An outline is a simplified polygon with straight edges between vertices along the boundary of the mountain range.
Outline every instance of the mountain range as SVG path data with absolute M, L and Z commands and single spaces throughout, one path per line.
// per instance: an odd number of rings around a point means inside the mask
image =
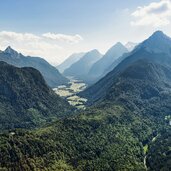
M 102 54 L 99 54 L 101 53 L 97 51 L 99 50 L 93 50 L 91 51 L 86 53 L 80 60 L 73 64 L 67 69 L 64 71 L 64 75 L 67 76 L 71 76 L 76 78 L 79 79 L 86 81 L 87 77 L 89 73 L 90 68 L 92 67 L 94 63 L 98 61 L 102 56 Z
M 63 72 L 65 76 L 71 76 L 84 81 L 89 84 L 93 84 L 94 83 L 104 76 L 115 67 L 115 64 L 112 63 L 116 62 L 117 64 L 119 63 L 121 58 L 120 58 L 124 53 L 128 53 L 128 51 L 125 46 L 118 42 L 106 52 L 106 54 L 102 56 L 99 52 L 97 54 L 97 50 L 93 50 L 93 51 L 87 53 L 74 63 L 68 68 L 63 71 L 65 72 Z M 72 57 L 68 59 L 70 61 L 71 58 L 75 57 L 75 54 L 74 56 L 70 56 Z
M 17 118 L 22 118 L 21 116 L 33 117 L 37 123 L 43 119 L 53 116 L 57 119 L 42 125 L 37 124 L 37 128 L 32 130 L 14 129 L 7 129 L 0 134 L 0 170 L 46 170 L 91 171 L 95 170 L 108 171 L 119 171 L 123 170 L 130 171 L 159 171 L 157 170 L 167 171 L 171 170 L 171 153 L 170 149 L 171 145 L 170 137 L 171 129 L 170 125 L 171 111 L 171 39 L 162 32 L 158 30 L 146 40 L 139 44 L 133 51 L 122 56 L 119 63 L 115 68 L 96 83 L 79 94 L 88 99 L 86 110 L 73 111 L 72 107 L 49 89 L 40 73 L 36 70 L 32 68 L 17 68 L 5 63 L 1 63 L 0 78 L 2 81 L 0 89 L 0 100 L 2 116 L 0 119 L 4 123 L 4 119 L 11 115 L 16 111 Z M 86 66 L 82 65 L 82 69 L 76 71 L 82 74 L 85 73 Z M 31 107 L 31 115 L 26 112 L 20 115 L 20 108 L 27 112 Z M 87 54 L 85 62 L 89 59 L 89 54 Z M 93 51 L 92 56 L 99 53 Z M 29 120 L 21 119 L 21 123 Z M 22 129 L 22 124 L 18 126 Z M 63 111 L 64 107 L 67 110 Z M 4 108 L 7 111 L 3 112 Z
M 108 68 L 111 64 L 112 63 L 125 53 L 129 52 L 128 51 L 121 43 L 118 43 L 116 44 L 107 51 L 105 55 L 92 66 L 88 74 L 91 79 L 95 82 L 99 79 L 106 75 L 107 74 L 106 72 Z
M 18 68 L 1 61 L 0 64 L 0 122 L 0 126 L 1 130 L 4 129 L 23 128 L 27 128 L 34 127 L 41 124 L 54 119 L 58 117 L 62 117 L 69 112 L 72 108 L 66 101 L 62 99 L 51 90 L 47 85 L 45 81 L 39 71 L 33 68 L 27 67 L 22 68 Z
M 14 50 L 13 50 L 10 46 L 6 48 L 5 51 L 1 51 L 0 54 L 0 61 L 3 61 L 18 67 L 31 67 L 35 68 L 40 71 L 46 81 L 50 87 L 54 88 L 60 85 L 66 84 L 70 81 L 69 80 L 59 73 L 59 72 L 56 68 L 51 65 L 46 61 L 43 59 L 39 57 L 35 57 L 25 56 L 18 52 Z
M 119 74 L 133 63 L 137 61 L 142 59 L 155 62 L 161 64 L 165 66 L 170 67 L 171 60 L 170 53 L 171 46 L 171 42 L 170 38 L 165 35 L 161 32 L 157 30 L 151 37 L 144 41 L 138 46 L 121 62 L 110 72 L 104 77 L 95 84 L 87 89 L 83 92 L 79 93 L 83 96 L 89 99 L 90 103 L 91 103 L 91 99 L 93 102 L 99 100 L 105 96 L 107 91 L 112 87 Z M 160 44 L 155 42 L 160 41 Z
M 57 67 L 58 70 L 62 73 L 73 64 L 83 57 L 85 54 L 86 53 L 81 52 L 83 53 L 75 53 L 70 56 L 63 62 L 59 65 Z
M 139 44 L 137 43 L 131 42 L 127 42 L 125 45 L 125 47 L 129 50 L 127 51 L 131 51 Z

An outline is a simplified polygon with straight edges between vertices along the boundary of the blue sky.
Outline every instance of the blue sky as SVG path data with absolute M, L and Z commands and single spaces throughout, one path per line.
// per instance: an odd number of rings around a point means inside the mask
M 54 65 L 63 61 L 66 57 L 75 52 L 86 51 L 96 48 L 103 53 L 114 44 L 119 41 L 123 43 L 130 41 L 139 42 L 148 37 L 154 31 L 159 29 L 171 35 L 170 16 L 169 11 L 171 8 L 171 0 L 128 0 L 124 1 L 118 0 L 42 0 L 6 0 L 4 1 L 0 1 L 0 48 L 2 49 L 9 45 L 10 45 L 19 51 L 25 54 L 38 56 L 42 56 Z

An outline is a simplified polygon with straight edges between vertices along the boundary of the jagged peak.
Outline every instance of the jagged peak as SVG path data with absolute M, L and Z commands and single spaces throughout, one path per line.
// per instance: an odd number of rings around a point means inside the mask
M 4 52 L 9 54 L 13 57 L 19 58 L 18 57 L 22 54 L 20 53 L 19 53 L 10 46 L 8 46 L 4 51 Z
M 85 56 L 92 54 L 101 56 L 102 55 L 97 49 L 93 49 L 93 50 L 88 51 L 90 52 L 85 53 L 84 57 Z
M 117 46 L 124 46 L 121 42 L 118 42 L 114 45 Z
M 165 32 L 159 31 L 157 31 L 153 33 L 149 38 L 149 40 L 153 39 L 154 40 L 158 39 L 163 40 L 171 40 L 171 38 L 164 33 Z
M 154 36 L 167 36 L 162 32 L 164 31 L 159 30 L 157 31 L 156 31 L 151 35 Z
M 134 42 L 128 41 L 125 45 L 125 47 L 129 50 L 127 51 L 131 51 L 139 44 Z
M 10 46 L 8 46 L 5 50 L 4 52 L 9 53 L 14 52 L 16 52 L 19 53 Z
M 94 50 L 89 51 L 89 53 L 101 53 L 96 49 L 92 49 Z
M 110 55 L 109 56 L 114 53 L 117 52 L 119 51 L 117 50 L 121 51 L 125 51 L 125 53 L 128 51 L 126 47 L 120 42 L 118 42 L 112 46 L 106 53 L 105 56 L 108 55 L 106 56 Z
M 149 51 L 151 52 L 162 53 L 166 53 L 170 54 L 171 52 L 171 38 L 165 34 L 161 31 L 157 31 L 155 32 L 147 39 L 140 44 L 135 50 L 139 49 L 140 48 L 144 48 Z
M 120 42 L 116 42 L 118 43 L 114 44 L 112 48 L 127 48 Z

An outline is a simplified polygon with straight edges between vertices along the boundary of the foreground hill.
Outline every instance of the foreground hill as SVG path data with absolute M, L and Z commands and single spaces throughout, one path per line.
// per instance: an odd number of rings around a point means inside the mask
M 130 66 L 135 62 L 142 59 L 143 60 L 147 60 L 164 66 L 169 67 L 171 66 L 171 50 L 170 52 L 171 46 L 171 39 L 159 31 L 157 31 L 148 39 L 143 42 L 128 56 L 120 63 L 108 74 L 100 80 L 95 84 L 81 93 L 79 94 L 82 96 L 88 99 L 90 104 L 95 102 L 106 96 L 106 92 L 110 90 L 119 74 L 125 70 L 126 68 Z
M 165 168 L 167 163 L 167 170 L 171 170 L 169 163 L 169 150 L 170 142 L 165 135 L 166 141 L 167 149 L 163 149 L 157 146 L 158 143 L 162 147 L 161 138 L 163 129 L 170 131 L 168 127 L 168 121 L 165 120 L 165 117 L 170 115 L 171 103 L 171 69 L 158 64 L 140 60 L 134 63 L 118 75 L 115 83 L 103 100 L 94 106 L 84 111 L 77 115 L 60 120 L 46 127 L 29 132 L 17 131 L 6 133 L 0 135 L 0 167 L 4 169 L 27 170 L 73 170 L 80 171 L 95 170 L 110 171 L 117 170 L 138 171 L 152 170 L 156 168 L 155 165 L 159 158 L 152 158 L 149 156 L 155 155 L 150 151 L 160 150 L 156 153 L 167 152 L 167 157 L 160 155 L 161 162 L 159 162 L 157 168 Z M 149 146 L 148 152 L 145 148 Z
M 84 55 L 80 60 L 73 64 L 67 69 L 64 71 L 64 75 L 69 76 L 70 76 L 86 81 L 88 76 L 89 76 L 88 74 L 90 69 L 93 65 L 93 64 L 99 60 L 102 56 L 97 50 L 93 50 L 89 52 Z
M 63 63 L 57 66 L 57 69 L 62 73 L 73 64 L 83 57 L 85 54 L 86 53 L 75 53 L 73 54 L 66 59 Z
M 4 51 L 0 52 L 0 61 L 3 61 L 18 67 L 32 67 L 40 71 L 46 81 L 50 87 L 56 87 L 60 85 L 66 84 L 70 81 L 69 80 L 59 73 L 59 72 L 55 67 L 51 66 L 48 62 L 41 58 L 37 57 L 33 57 L 25 56 L 20 53 L 19 53 L 11 48 L 12 47 L 6 47 L 8 48 Z
M 40 72 L 35 69 L 31 68 L 17 68 L 8 64 L 4 62 L 0 62 L 0 120 L 0 129 L 19 128 L 23 127 L 25 128 L 29 127 L 33 127 L 42 123 L 49 120 L 53 120 L 53 118 L 65 116 L 64 115 L 68 112 L 70 108 L 69 104 L 63 100 L 52 91 L 46 84 Z

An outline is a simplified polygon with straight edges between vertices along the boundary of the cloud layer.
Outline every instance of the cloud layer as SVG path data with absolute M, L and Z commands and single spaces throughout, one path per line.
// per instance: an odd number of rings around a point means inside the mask
M 170 24 L 171 20 L 171 0 L 160 0 L 162 1 L 150 3 L 149 5 L 141 7 L 139 7 L 131 14 L 134 18 L 134 21 L 131 22 L 131 25 L 136 26 L 151 26 L 156 27 L 165 26 L 169 24 Z
M 80 42 L 80 41 L 84 39 L 79 35 L 69 35 L 59 34 L 49 33 L 45 33 L 41 35 L 37 35 L 30 33 L 21 33 L 6 31 L 1 31 L 0 34 L 0 46 L 1 50 L 5 48 L 10 45 L 11 46 L 18 51 L 26 55 L 36 56 L 40 56 L 43 57 L 50 62 L 56 64 L 60 62 L 61 62 L 60 59 L 59 54 L 61 54 L 66 50 L 62 47 L 68 44 L 75 44 Z
M 84 39 L 79 35 L 77 34 L 73 36 L 69 35 L 59 34 L 49 33 L 51 32 L 47 33 L 46 33 L 42 35 L 43 37 L 53 40 L 61 41 L 69 43 L 77 43 L 82 40 Z

